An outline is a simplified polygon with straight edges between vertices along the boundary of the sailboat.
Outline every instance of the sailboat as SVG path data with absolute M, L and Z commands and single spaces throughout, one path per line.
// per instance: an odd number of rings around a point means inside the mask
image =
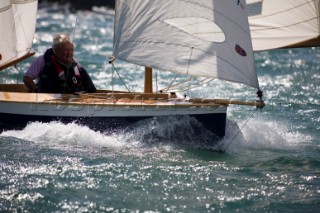
M 313 47 L 320 46 L 320 0 L 280 0 L 282 1 L 274 0 L 247 0 L 248 8 L 249 23 L 252 39 L 253 49 L 255 52 L 281 48 Z
M 32 121 L 46 121 L 59 120 L 66 122 L 77 121 L 95 129 L 99 128 L 104 130 L 121 127 L 143 119 L 162 116 L 189 116 L 196 120 L 206 129 L 220 137 L 225 135 L 226 127 L 227 109 L 230 104 L 236 104 L 260 107 L 264 106 L 256 72 L 246 6 L 246 2 L 242 0 L 235 1 L 217 0 L 206 1 L 192 0 L 185 1 L 177 0 L 158 1 L 150 0 L 117 0 L 115 9 L 114 38 L 114 51 L 109 63 L 114 66 L 120 60 L 145 67 L 145 86 L 143 92 L 100 90 L 94 93 L 60 94 L 38 93 L 28 93 L 23 84 L 0 84 L 0 120 L 3 128 L 20 128 Z M 173 92 L 153 91 L 152 78 L 153 69 L 163 70 L 185 75 L 209 78 L 216 78 L 257 88 L 259 100 L 249 101 L 223 99 L 208 99 L 204 97 L 182 97 Z M 8 0 L 7 4 L 0 4 L 1 19 L 0 23 L 4 29 L 4 18 L 11 17 L 13 13 L 26 12 L 30 15 L 30 10 L 24 9 L 32 6 L 35 11 L 37 0 Z M 6 63 L 22 55 L 17 48 L 15 56 L 7 60 L 9 53 L 1 46 L 1 68 Z M 24 31 L 27 26 L 20 22 L 25 19 L 20 17 L 14 26 Z M 2 38 L 1 45 L 8 43 L 14 46 L 18 46 L 16 41 L 8 39 L 5 43 Z M 29 15 L 28 20 L 34 23 L 34 17 Z M 27 53 L 31 48 L 24 48 Z M 15 40 L 20 40 L 17 35 Z

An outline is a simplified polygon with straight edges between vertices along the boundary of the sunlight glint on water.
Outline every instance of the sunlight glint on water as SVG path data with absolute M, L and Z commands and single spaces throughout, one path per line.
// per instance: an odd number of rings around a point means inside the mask
M 110 132 L 97 132 L 75 123 L 65 124 L 59 122 L 43 123 L 31 123 L 23 130 L 7 131 L 0 133 L 0 211 L 15 212 L 96 212 L 110 212 L 114 211 L 133 212 L 237 212 L 263 212 L 318 211 L 320 204 L 320 146 L 319 69 L 320 48 L 280 50 L 254 54 L 261 87 L 264 91 L 267 106 L 263 111 L 233 106 L 229 107 L 226 137 L 219 142 L 219 146 L 199 145 L 199 141 L 209 141 L 212 135 L 203 132 L 199 135 L 192 134 L 191 125 L 195 125 L 191 119 L 150 119 L 125 130 Z M 75 32 L 76 56 L 88 70 L 98 88 L 111 89 L 112 67 L 106 63 L 112 52 L 113 20 L 112 12 L 101 9 L 109 15 L 85 11 L 78 14 L 78 24 Z M 37 32 L 34 41 L 34 49 L 39 56 L 51 43 L 51 36 L 56 32 L 67 32 L 71 34 L 77 16 L 57 7 L 39 9 Z M 203 95 L 209 98 L 222 97 L 251 100 L 255 98 L 255 90 L 241 85 L 216 81 L 212 81 L 209 88 L 201 87 L 185 94 L 189 97 Z M 143 69 L 117 60 L 116 67 L 130 89 L 141 91 Z M 21 82 L 24 71 L 30 63 L 31 59 L 18 65 L 18 70 L 9 69 L 0 73 L 1 82 Z M 157 72 L 159 88 L 167 86 L 174 74 Z M 125 89 L 120 80 L 114 79 L 114 89 Z M 226 154 L 211 151 L 226 148 Z

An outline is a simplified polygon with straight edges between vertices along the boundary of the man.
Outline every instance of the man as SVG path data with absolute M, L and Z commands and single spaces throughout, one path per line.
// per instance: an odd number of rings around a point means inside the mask
M 45 53 L 34 60 L 29 68 L 26 73 L 23 80 L 25 84 L 29 89 L 30 92 L 53 93 L 66 93 L 87 92 L 89 93 L 96 92 L 96 89 L 90 77 L 84 67 L 83 67 L 75 60 L 73 56 L 74 50 L 74 45 L 68 35 L 62 33 L 55 36 L 53 40 L 52 48 L 48 49 Z M 37 84 L 33 83 L 35 79 L 39 79 Z

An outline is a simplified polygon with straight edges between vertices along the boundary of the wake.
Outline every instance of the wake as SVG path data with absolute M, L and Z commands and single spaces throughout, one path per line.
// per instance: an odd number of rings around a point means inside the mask
M 170 149 L 200 149 L 231 153 L 238 152 L 242 152 L 246 150 L 268 149 L 287 150 L 295 149 L 306 142 L 311 140 L 311 137 L 302 134 L 298 132 L 291 132 L 287 124 L 270 121 L 260 118 L 255 118 L 245 123 L 245 121 L 237 122 L 227 119 L 226 134 L 222 139 L 203 128 L 201 124 L 194 118 L 187 116 L 168 116 L 166 117 L 157 117 L 140 121 L 122 130 L 99 132 L 101 131 L 95 131 L 85 126 L 75 123 L 70 123 L 66 124 L 56 121 L 48 123 L 36 122 L 30 123 L 22 130 L 15 130 L 5 131 L 0 134 L 3 137 L 12 137 L 42 145 L 51 147 L 66 146 L 76 146 L 104 148 L 109 148 L 117 150 L 126 149 L 144 149 L 157 148 L 170 147 Z

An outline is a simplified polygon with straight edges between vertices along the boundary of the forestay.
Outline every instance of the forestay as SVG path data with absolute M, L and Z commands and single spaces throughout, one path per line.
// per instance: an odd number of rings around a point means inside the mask
M 23 56 L 29 52 L 32 46 L 32 43 L 35 31 L 36 21 L 37 8 L 38 2 L 37 0 L 1 0 L 0 3 L 0 54 L 0 68 L 6 64 Z
M 249 16 L 249 21 L 253 43 L 253 47 L 254 51 L 259 51 L 291 46 L 320 46 L 320 17 L 319 12 L 320 0 L 247 0 Z
M 254 64 L 254 60 L 245 1 L 241 0 L 237 1 L 225 0 L 168 0 L 164 1 L 148 0 L 117 0 L 116 7 L 114 47 L 114 56 L 123 60 L 140 65 L 190 75 L 208 77 L 212 77 L 245 84 L 258 88 L 258 82 Z

